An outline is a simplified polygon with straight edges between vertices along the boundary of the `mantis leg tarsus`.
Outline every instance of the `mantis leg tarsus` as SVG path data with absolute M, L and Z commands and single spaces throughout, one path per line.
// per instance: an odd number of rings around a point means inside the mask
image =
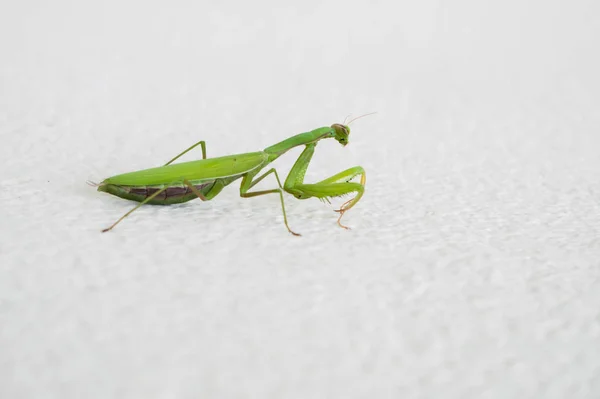
M 334 210 L 334 212 L 336 212 L 340 213 L 340 217 L 339 215 L 337 222 L 339 226 L 345 229 L 350 230 L 351 230 L 351 228 L 347 226 L 341 224 L 341 219 L 344 214 L 349 208 L 345 208 L 345 206 L 354 200 L 354 198 L 352 198 L 340 206 L 340 209 Z
M 342 225 L 340 221 L 342 216 L 343 216 L 343 212 L 339 217 L 337 223 L 341 228 L 343 228 L 347 230 L 351 230 L 351 228 L 347 226 L 343 225 Z

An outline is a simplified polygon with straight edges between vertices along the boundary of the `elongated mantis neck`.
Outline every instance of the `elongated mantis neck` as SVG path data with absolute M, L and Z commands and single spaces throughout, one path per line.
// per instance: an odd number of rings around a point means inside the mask
M 272 161 L 291 149 L 300 146 L 309 144 L 320 140 L 324 138 L 332 137 L 336 134 L 332 127 L 322 127 L 311 131 L 295 135 L 278 143 L 264 149 L 264 151 L 270 155 L 269 159 Z

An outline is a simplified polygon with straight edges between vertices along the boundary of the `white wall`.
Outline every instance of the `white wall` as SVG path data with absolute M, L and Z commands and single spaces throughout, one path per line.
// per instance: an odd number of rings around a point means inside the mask
M 599 5 L 592 1 L 400 1 L 207 2 L 80 2 L 59 0 L 0 3 L 0 394 L 2 398 L 600 398 L 600 111 Z M 304 237 L 292 237 L 284 227 L 277 195 L 242 200 L 234 184 L 214 200 L 167 207 L 143 207 L 108 234 L 99 233 L 134 205 L 85 185 L 118 173 L 160 165 L 193 143 L 205 138 L 209 156 L 260 150 L 288 136 L 375 110 L 379 113 L 352 123 L 351 145 L 343 149 L 334 142 L 321 142 L 306 177 L 312 183 L 357 164 L 367 170 L 367 191 L 361 202 L 344 217 L 351 231 L 339 229 L 331 205 L 285 197 L 290 225 Z M 300 151 L 296 149 L 274 164 L 283 179 Z M 272 188 L 276 181 L 267 178 L 259 187 Z M 185 160 L 199 159 L 200 151 L 185 155 Z

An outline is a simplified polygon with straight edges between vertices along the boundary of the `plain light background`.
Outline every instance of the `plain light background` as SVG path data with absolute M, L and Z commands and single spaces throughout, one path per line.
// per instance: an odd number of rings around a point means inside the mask
M 600 398 L 600 7 L 596 1 L 421 1 L 183 2 L 125 1 L 83 2 L 58 0 L 0 3 L 0 397 L 6 398 Z M 96 190 L 84 182 L 162 164 L 197 140 L 206 139 L 209 156 L 260 150 L 289 136 L 372 111 L 379 113 L 355 122 L 346 149 L 332 141 L 320 142 L 306 179 L 314 182 L 357 164 L 367 169 L 366 195 L 344 218 L 350 232 L 336 226 L 335 206 L 285 197 L 291 227 L 304 236 L 292 237 L 283 225 L 278 196 L 239 199 L 239 185 L 230 186 L 212 202 L 141 208 L 109 234 L 99 233 L 134 205 Z M 301 148 L 274 163 L 284 177 Z M 271 188 L 276 182 L 266 179 L 259 187 Z M 183 159 L 200 158 L 200 150 Z

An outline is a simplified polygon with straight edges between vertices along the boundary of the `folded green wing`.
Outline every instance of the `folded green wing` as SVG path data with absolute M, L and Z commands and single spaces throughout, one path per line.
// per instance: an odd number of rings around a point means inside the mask
M 148 185 L 165 184 L 173 182 L 182 181 L 186 179 L 190 181 L 205 180 L 211 180 L 239 175 L 247 172 L 259 167 L 268 159 L 268 155 L 264 152 L 261 151 L 249 153 L 232 155 L 174 164 L 137 171 L 118 175 L 105 179 L 103 183 L 108 184 L 137 186 L 135 185 Z

